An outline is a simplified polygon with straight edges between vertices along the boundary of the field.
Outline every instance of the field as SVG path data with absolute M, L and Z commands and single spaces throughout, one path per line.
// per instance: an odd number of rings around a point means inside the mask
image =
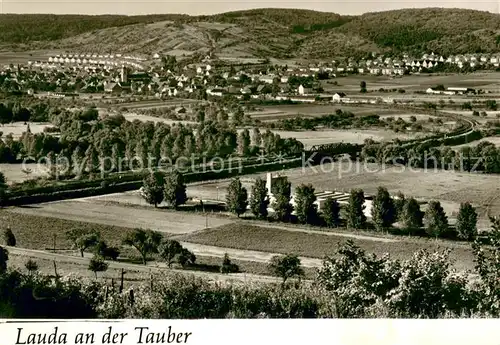
M 47 177 L 48 175 L 47 171 L 43 166 L 36 163 L 18 164 L 14 164 L 0 163 L 0 170 L 5 176 L 7 183 L 20 182 L 39 177 Z M 28 174 L 24 173 L 22 168 L 26 168 L 26 171 L 32 171 Z
M 395 78 L 384 76 L 362 75 L 354 75 L 346 77 L 341 77 L 336 79 L 338 85 L 334 85 L 323 83 L 326 92 L 331 90 L 335 91 L 340 90 L 348 94 L 355 93 L 359 93 L 361 80 L 366 82 L 368 91 L 377 91 L 381 88 L 388 89 L 401 88 L 406 90 L 406 92 L 413 91 L 425 91 L 427 88 L 442 84 L 446 87 L 462 87 L 479 88 L 491 91 L 498 95 L 499 79 L 500 72 L 478 72 L 466 76 L 457 74 L 441 75 L 413 75 Z M 401 96 L 399 93 L 397 97 Z
M 89 218 L 82 221 L 77 221 L 51 217 L 46 217 L 43 212 L 37 212 L 37 208 L 24 207 L 19 209 L 29 212 L 12 212 L 12 209 L 8 209 L 0 210 L 0 219 L 3 227 L 10 227 L 16 236 L 17 243 L 17 247 L 37 250 L 54 249 L 54 239 L 56 249 L 69 249 L 72 245 L 66 238 L 64 232 L 76 228 L 90 229 L 99 231 L 111 246 L 120 246 L 125 235 L 132 229 L 123 226 L 105 225 L 88 222 Z
M 493 137 L 486 137 L 476 141 L 471 142 L 466 144 L 454 146 L 452 147 L 455 149 L 467 146 L 476 146 L 481 143 L 484 142 L 488 142 L 493 143 L 496 147 L 500 147 L 500 136 L 495 136 Z
M 0 125 L 0 130 L 5 138 L 8 134 L 12 134 L 15 139 L 19 138 L 23 132 L 26 132 L 27 124 L 23 122 L 16 122 L 12 123 Z M 53 125 L 46 123 L 36 123 L 30 122 L 29 124 L 31 132 L 34 134 L 43 132 L 44 128 L 49 127 L 53 127 Z
M 217 226 L 229 223 L 232 221 L 221 218 L 208 218 L 203 216 L 190 213 L 178 213 L 170 211 L 163 211 L 151 209 L 138 209 L 116 205 L 101 203 L 85 199 L 75 199 L 75 200 L 47 203 L 29 207 L 10 208 L 10 212 L 23 215 L 33 215 L 58 218 L 72 221 L 87 222 L 104 225 L 113 226 L 117 224 L 126 228 L 144 228 L 158 231 L 163 233 L 178 234 L 186 233 L 203 229 L 207 226 Z
M 31 258 L 37 262 L 41 271 L 48 274 L 54 274 L 53 261 L 57 261 L 57 272 L 62 275 L 71 273 L 86 276 L 94 276 L 87 270 L 90 253 L 85 253 L 85 258 L 81 258 L 75 250 L 71 250 L 71 244 L 64 235 L 65 231 L 76 228 L 91 229 L 100 232 L 101 236 L 111 246 L 121 247 L 123 238 L 133 230 L 130 228 L 75 221 L 36 215 L 14 213 L 9 210 L 0 210 L 0 217 L 3 226 L 11 228 L 15 234 L 17 242 L 16 248 L 9 248 L 10 259 L 8 264 L 22 268 L 27 260 Z M 121 251 L 119 262 L 110 262 L 110 268 L 106 273 L 98 275 L 108 279 L 120 277 L 118 273 L 121 268 L 125 268 L 127 272 L 127 279 L 132 280 L 143 279 L 145 274 L 156 268 L 165 266 L 158 262 L 148 262 L 147 266 L 138 265 L 131 263 L 138 260 L 138 255 L 135 250 L 123 247 Z M 212 247 L 186 243 L 186 247 L 197 255 L 197 265 L 188 272 L 208 271 L 212 272 L 217 271 L 225 252 L 222 248 Z M 235 258 L 236 254 L 228 250 L 233 262 L 239 265 L 242 272 L 261 275 L 268 275 L 267 260 L 261 260 L 258 253 L 254 253 L 248 252 L 247 260 L 239 260 Z M 309 278 L 314 274 L 314 268 L 306 268 Z M 56 254 L 51 250 L 55 247 L 57 250 Z M 265 259 L 269 258 L 264 253 Z
M 480 229 L 490 229 L 488 215 L 500 215 L 500 176 L 463 173 L 458 172 L 430 169 L 426 170 L 413 168 L 387 167 L 361 162 L 357 163 L 341 162 L 331 164 L 325 164 L 321 166 L 307 167 L 281 171 L 280 174 L 288 176 L 292 184 L 292 188 L 303 183 L 311 183 L 317 191 L 339 191 L 348 192 L 354 188 L 362 188 L 367 195 L 373 195 L 379 186 L 385 186 L 392 195 L 400 191 L 407 196 L 414 197 L 421 201 L 439 200 L 450 218 L 450 222 L 454 221 L 461 202 L 469 201 L 477 208 L 480 216 L 478 225 Z M 226 182 L 209 182 L 209 183 L 188 187 L 188 192 L 206 199 L 215 199 L 217 194 L 220 196 L 225 195 Z M 244 179 L 253 179 L 257 177 L 265 178 L 266 174 L 245 175 Z
M 362 144 L 367 139 L 372 139 L 376 141 L 389 141 L 397 138 L 402 139 L 408 139 L 421 135 L 421 133 L 407 134 L 397 133 L 391 130 L 379 129 L 363 130 L 359 129 L 349 130 L 328 130 L 307 131 L 292 131 L 272 130 L 272 132 L 278 134 L 283 138 L 295 138 L 304 144 L 305 148 L 308 149 L 314 145 L 318 145 L 332 143 L 340 142 L 357 143 Z
M 256 250 L 287 254 L 292 253 L 303 256 L 321 259 L 334 254 L 340 244 L 346 242 L 347 237 L 328 234 L 309 233 L 298 231 L 292 231 L 269 227 L 251 226 L 236 223 L 183 236 L 184 241 L 209 245 L 215 244 L 226 247 L 247 250 Z M 455 266 L 459 269 L 472 269 L 474 265 L 471 251 L 467 244 L 445 242 L 432 240 L 407 238 L 390 241 L 371 239 L 350 239 L 368 253 L 380 255 L 387 253 L 394 259 L 408 259 L 411 254 L 422 249 L 430 251 L 441 251 L 445 249 L 451 249 L 450 258 L 455 262 Z
M 30 61 L 37 61 L 35 60 L 47 61 L 49 57 L 55 55 L 59 53 L 59 51 L 26 51 L 22 52 L 0 52 L 0 65 L 11 64 L 26 64 Z
M 356 115 L 370 115 L 374 114 L 385 115 L 390 115 L 399 111 L 395 110 L 391 110 L 374 105 L 366 106 L 349 106 L 337 104 L 319 105 L 321 104 L 296 104 L 292 105 L 257 106 L 257 110 L 248 113 L 251 118 L 262 121 L 262 122 L 275 121 L 280 119 L 291 118 L 299 116 L 308 117 L 316 117 L 335 113 L 336 109 L 341 109 L 344 111 L 349 111 Z
M 144 122 L 151 121 L 155 123 L 160 122 L 171 125 L 175 123 L 190 124 L 195 124 L 194 122 L 186 121 L 182 121 L 166 119 L 158 117 L 151 116 L 138 114 L 134 113 L 127 113 L 122 115 L 127 119 L 125 120 L 131 121 L 138 120 Z
M 166 274 L 181 274 L 192 275 L 210 280 L 232 282 L 236 283 L 245 282 L 273 283 L 280 280 L 271 276 L 266 264 L 236 260 L 231 261 L 239 266 L 241 273 L 224 275 L 220 274 L 215 270 L 221 265 L 221 258 L 197 256 L 197 266 L 189 269 L 168 268 L 163 264 L 152 262 L 145 266 L 141 265 L 110 261 L 108 270 L 97 274 L 99 280 L 113 281 L 116 287 L 120 285 L 121 270 L 125 270 L 124 283 L 125 288 L 130 287 L 139 282 L 150 281 L 151 275 Z M 9 266 L 24 271 L 26 262 L 31 259 L 36 262 L 41 273 L 54 276 L 54 260 L 56 264 L 57 275 L 64 276 L 86 277 L 94 279 L 94 273 L 88 270 L 89 256 L 82 258 L 78 256 L 65 255 L 15 248 L 9 248 Z M 304 268 L 306 278 L 313 278 L 316 270 L 309 268 Z

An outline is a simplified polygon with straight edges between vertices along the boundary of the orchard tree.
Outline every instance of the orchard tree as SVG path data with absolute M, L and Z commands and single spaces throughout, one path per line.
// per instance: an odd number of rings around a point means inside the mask
M 424 223 L 426 227 L 426 231 L 430 237 L 431 236 L 437 237 L 447 232 L 449 226 L 447 217 L 442 206 L 439 201 L 430 201 L 424 217 Z
M 167 263 L 168 267 L 171 267 L 172 263 L 174 263 L 176 257 L 181 254 L 181 253 L 183 249 L 182 245 L 177 241 L 175 240 L 169 240 L 167 239 L 162 242 L 159 247 L 159 254 L 162 259 Z
M 220 271 L 222 274 L 235 273 L 239 272 L 239 268 L 237 264 L 232 263 L 227 253 L 225 253 L 223 260 L 223 262 L 221 266 Z
M 269 266 L 270 271 L 275 275 L 283 279 L 283 286 L 289 278 L 295 277 L 299 278 L 303 276 L 304 272 L 301 266 L 301 262 L 297 255 L 290 254 L 282 256 L 272 256 Z
M 239 178 L 234 178 L 231 182 L 228 188 L 227 193 L 226 200 L 227 206 L 229 211 L 235 214 L 239 217 L 241 214 L 245 213 L 248 205 L 248 194 L 246 188 L 243 187 L 241 182 Z
M 371 212 L 373 222 L 377 231 L 383 231 L 391 227 L 396 219 L 396 211 L 394 203 L 387 189 L 383 187 L 379 187 L 376 196 L 374 197 Z
M 103 257 L 96 255 L 94 255 L 90 260 L 88 269 L 93 272 L 94 272 L 95 276 L 96 280 L 97 278 L 97 272 L 103 272 L 107 270 L 109 265 L 104 261 Z
M 406 200 L 404 195 L 400 190 L 396 195 L 394 199 L 394 204 L 396 215 L 396 220 L 400 220 L 400 219 L 402 215 L 404 206 L 406 202 Z
M 38 271 L 39 268 L 37 263 L 34 260 L 30 259 L 25 263 L 25 267 L 28 271 L 31 274 L 37 271 Z
M 177 256 L 177 261 L 183 268 L 189 265 L 194 265 L 196 261 L 196 256 L 186 248 L 182 248 L 180 252 Z
M 120 254 L 120 252 L 118 248 L 114 247 L 109 247 L 105 241 L 101 240 L 95 245 L 95 255 L 100 256 L 107 260 L 109 260 L 116 261 Z
M 367 85 L 365 81 L 361 81 L 360 84 L 360 92 L 362 93 L 366 93 L 367 91 Z
M 84 251 L 89 248 L 95 246 L 99 242 L 100 234 L 96 231 L 85 229 L 80 228 L 76 228 L 66 232 L 66 237 L 72 242 L 73 248 L 79 250 L 81 257 L 84 257 Z
M 323 218 L 327 226 L 332 227 L 337 227 L 340 223 L 340 206 L 336 199 L 331 198 L 333 197 L 328 197 L 325 202 L 322 208 L 322 212 Z
M 8 187 L 5 176 L 1 171 L 0 174 L 0 207 L 3 207 L 8 199 Z
M 187 199 L 186 191 L 186 187 L 184 183 L 183 175 L 177 171 L 172 171 L 165 176 L 164 195 L 164 200 L 168 203 L 175 208 L 185 203 Z
M 477 222 L 478 216 L 475 208 L 468 202 L 464 203 L 461 203 L 458 216 L 457 215 L 456 229 L 458 237 L 465 240 L 473 240 L 477 235 Z
M 16 246 L 16 238 L 10 227 L 9 227 L 5 229 L 3 233 L 4 242 L 6 246 L 10 246 L 12 247 Z
M 295 209 L 298 220 L 302 223 L 310 224 L 314 224 L 318 219 L 317 205 L 315 203 L 317 198 L 314 193 L 315 191 L 311 184 L 307 185 L 303 184 L 297 187 L 295 195 Z
M 347 226 L 354 229 L 362 229 L 366 227 L 366 217 L 364 213 L 365 205 L 364 206 L 365 199 L 363 190 L 359 189 L 353 189 L 351 191 L 348 203 L 346 210 Z
M 164 195 L 165 175 L 161 172 L 153 172 L 143 179 L 143 186 L 141 192 L 141 194 L 146 201 L 151 205 L 155 205 L 155 208 L 164 200 Z
M 400 220 L 405 228 L 408 229 L 412 234 L 416 230 L 420 229 L 423 225 L 423 212 L 421 211 L 419 203 L 413 198 L 409 198 L 405 203 L 402 210 Z
M 150 230 L 136 229 L 132 232 L 128 232 L 122 244 L 134 247 L 138 251 L 141 256 L 143 264 L 146 265 L 147 259 L 149 255 L 153 254 L 158 253 L 158 249 L 160 244 L 162 240 L 162 236 L 160 233 Z
M 7 262 L 9 258 L 8 254 L 8 250 L 0 246 L 0 274 L 6 272 L 7 268 Z
M 281 221 L 289 221 L 293 210 L 293 207 L 290 202 L 291 200 L 291 184 L 286 177 L 281 177 L 275 180 L 274 191 L 272 191 L 274 198 L 272 205 L 276 218 Z
M 257 218 L 262 219 L 266 219 L 268 215 L 268 207 L 270 202 L 269 200 L 268 191 L 266 185 L 266 181 L 260 178 L 257 178 L 254 185 L 252 186 L 250 200 L 250 208 L 252 212 Z

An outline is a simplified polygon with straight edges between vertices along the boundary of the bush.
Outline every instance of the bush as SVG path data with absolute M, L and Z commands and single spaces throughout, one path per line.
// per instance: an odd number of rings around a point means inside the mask
M 231 262 L 227 253 L 224 256 L 223 262 L 221 266 L 220 272 L 224 274 L 235 273 L 239 272 L 239 266 Z
M 6 246 L 10 246 L 12 247 L 16 246 L 16 240 L 15 236 L 10 228 L 8 228 L 4 230 L 3 235 L 4 242 Z

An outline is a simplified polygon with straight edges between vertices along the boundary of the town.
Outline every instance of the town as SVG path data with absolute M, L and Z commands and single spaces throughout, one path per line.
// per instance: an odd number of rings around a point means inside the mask
M 492 28 L 499 15 L 463 10 L 402 10 L 355 16 L 293 10 L 260 9 L 207 16 L 162 15 L 121 17 L 48 17 L 61 25 L 47 28 L 45 15 L 6 17 L 5 48 L 0 58 L 0 316 L 23 318 L 125 319 L 130 318 L 202 319 L 255 318 L 424 318 L 499 317 L 498 260 L 500 249 L 500 37 Z M 187 342 L 191 332 L 151 332 L 146 326 L 134 328 L 140 343 Z M 431 27 L 445 25 L 432 17 L 463 18 L 440 31 Z M 120 342 L 127 333 L 110 334 L 108 342 Z M 412 23 L 393 27 L 399 21 Z M 38 28 L 29 23 L 37 18 Z

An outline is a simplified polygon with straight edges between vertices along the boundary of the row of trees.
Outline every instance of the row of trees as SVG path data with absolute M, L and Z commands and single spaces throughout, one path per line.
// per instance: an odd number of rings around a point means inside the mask
M 484 141 L 475 146 L 464 146 L 456 149 L 446 146 L 432 147 L 430 143 L 413 145 L 409 146 L 401 142 L 396 141 L 388 143 L 376 143 L 370 140 L 365 143 L 360 156 L 361 159 L 382 164 L 396 164 L 408 165 L 417 168 L 424 168 L 454 170 L 458 170 L 464 172 L 477 172 L 481 171 L 487 173 L 500 173 L 500 149 L 490 142 Z
M 251 136 L 248 129 L 238 134 L 234 126 L 230 126 L 225 122 L 204 122 L 197 125 L 175 124 L 171 126 L 163 123 L 143 122 L 139 121 L 129 122 L 122 115 L 110 116 L 100 120 L 96 109 L 88 109 L 83 111 L 72 112 L 66 111 L 53 115 L 51 121 L 62 131 L 59 138 L 43 133 L 36 134 L 25 132 L 18 141 L 6 136 L 4 143 L 0 143 L 0 158 L 4 162 L 11 162 L 20 157 L 30 157 L 37 159 L 45 157 L 54 163 L 63 162 L 65 166 L 60 168 L 67 172 L 78 171 L 93 172 L 118 170 L 121 160 L 122 170 L 131 167 L 146 167 L 151 160 L 156 165 L 162 158 L 175 163 L 181 156 L 190 159 L 193 155 L 199 159 L 203 156 L 210 158 L 217 157 L 224 158 L 232 155 L 273 154 L 297 154 L 303 150 L 303 145 L 295 139 L 283 139 L 269 131 L 262 133 L 256 128 Z
M 347 205 L 342 208 L 336 199 L 328 197 L 323 204 L 321 212 L 318 211 L 317 199 L 314 188 L 309 184 L 302 184 L 296 188 L 294 198 L 294 206 L 291 202 L 291 184 L 285 177 L 278 179 L 273 193 L 274 201 L 270 204 L 269 196 L 265 181 L 258 178 L 252 188 L 250 198 L 246 189 L 238 178 L 233 179 L 228 188 L 226 200 L 228 210 L 239 216 L 245 213 L 249 204 L 254 216 L 260 219 L 267 219 L 269 205 L 274 211 L 274 216 L 277 220 L 287 222 L 296 219 L 299 223 L 315 225 L 325 225 L 331 227 L 337 227 L 343 224 L 349 228 L 358 229 L 373 229 L 380 232 L 392 231 L 417 235 L 425 235 L 433 237 L 449 237 L 467 240 L 474 240 L 477 236 L 477 222 L 478 216 L 474 207 L 466 201 L 460 205 L 456 226 L 452 229 L 449 224 L 447 215 L 439 201 L 430 201 L 427 206 L 426 211 L 422 212 L 419 202 L 413 198 L 406 198 L 401 192 L 393 198 L 385 187 L 379 187 L 377 193 L 373 198 L 371 210 L 371 226 L 367 221 L 366 210 L 366 199 L 363 190 L 355 188 L 351 191 Z M 395 223 L 399 223 L 399 229 L 392 228 Z

